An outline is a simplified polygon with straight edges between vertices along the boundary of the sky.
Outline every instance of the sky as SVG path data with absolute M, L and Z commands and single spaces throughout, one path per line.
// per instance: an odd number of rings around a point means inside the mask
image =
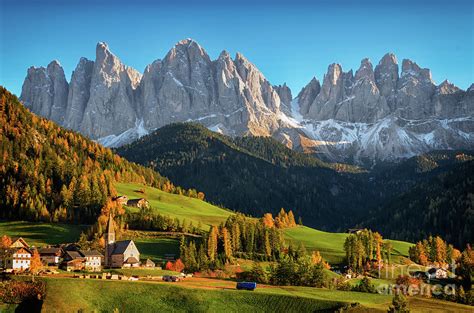
M 162 59 L 175 43 L 186 38 L 194 38 L 214 60 L 224 48 L 233 55 L 239 51 L 260 69 L 267 79 L 274 85 L 287 83 L 295 96 L 314 77 L 322 80 L 329 64 L 340 63 L 345 71 L 358 68 L 362 59 L 368 57 L 375 66 L 386 52 L 394 52 L 400 64 L 406 57 L 432 70 L 433 78 L 438 84 L 447 79 L 464 90 L 474 82 L 474 2 L 465 0 L 433 1 L 342 1 L 264 0 L 202 1 L 118 0 L 81 0 L 0 0 L 0 84 L 19 96 L 28 66 L 46 66 L 54 58 L 63 65 L 68 82 L 79 60 L 82 56 L 95 60 L 95 44 L 100 41 L 107 42 L 112 52 L 126 64 L 142 72 L 147 65 L 158 59 Z

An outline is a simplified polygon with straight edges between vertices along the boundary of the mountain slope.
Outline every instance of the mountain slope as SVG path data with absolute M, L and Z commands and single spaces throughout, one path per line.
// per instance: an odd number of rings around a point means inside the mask
M 112 153 L 113 152 L 79 134 L 62 128 L 50 121 L 32 114 L 19 102 L 17 98 L 0 86 L 0 186 L 1 218 L 75 222 L 92 222 L 97 216 L 108 197 L 115 195 L 113 184 L 116 180 L 145 183 L 159 187 L 169 181 L 152 170 L 129 162 Z
M 306 225 L 324 229 L 341 229 L 354 223 L 359 216 L 363 200 L 360 196 L 363 186 L 352 176 L 335 170 L 358 170 L 349 166 L 327 164 L 310 156 L 295 152 L 270 139 L 249 137 L 233 139 L 210 131 L 198 124 L 174 124 L 161 128 L 153 133 L 117 150 L 120 155 L 132 161 L 154 168 L 184 187 L 197 186 L 205 193 L 208 200 L 221 204 L 231 209 L 259 216 L 266 212 L 276 213 L 282 207 L 293 210 L 296 216 L 301 216 Z M 355 192 L 351 197 L 340 197 L 348 187 Z
M 421 168 L 433 171 L 426 178 L 415 183 L 404 192 L 394 196 L 371 213 L 372 218 L 362 224 L 378 231 L 391 238 L 413 241 L 425 238 L 429 235 L 439 235 L 459 247 L 463 247 L 468 243 L 472 243 L 474 239 L 474 231 L 472 227 L 474 223 L 474 161 L 471 160 L 447 166 L 442 169 L 431 169 L 434 162 L 428 162 Z
M 468 230 L 458 236 L 454 226 L 445 227 L 440 221 L 444 219 L 440 214 L 445 214 L 446 221 L 462 229 L 466 229 L 470 210 L 465 206 L 466 200 L 451 209 L 445 205 L 441 211 L 431 211 L 425 223 L 420 226 L 418 222 L 428 210 L 424 192 L 415 193 L 411 190 L 430 190 L 439 183 L 437 179 L 474 159 L 471 151 L 440 151 L 421 155 L 396 164 L 390 163 L 380 164 L 368 172 L 360 172 L 357 168 L 339 165 L 342 172 L 334 171 L 339 167 L 319 160 L 309 155 L 296 152 L 269 138 L 253 137 L 231 138 L 210 131 L 198 124 L 173 124 L 162 128 L 131 144 L 118 149 L 118 153 L 128 159 L 152 167 L 188 188 L 197 188 L 205 192 L 207 199 L 235 210 L 259 216 L 267 211 L 275 213 L 281 207 L 294 210 L 297 217 L 302 216 L 305 225 L 325 230 L 341 230 L 360 225 L 380 230 L 385 237 L 404 240 L 420 240 L 430 233 L 441 234 L 455 244 L 463 244 L 471 239 Z M 457 195 L 464 193 L 463 199 L 468 199 L 469 186 L 462 181 L 464 176 L 460 175 L 458 184 L 447 185 L 444 191 L 453 200 L 452 192 Z M 393 217 L 406 216 L 404 222 Z M 405 195 L 411 192 L 411 196 L 405 202 Z M 459 221 L 454 221 L 461 216 L 465 217 Z M 412 201 L 417 204 L 409 206 Z

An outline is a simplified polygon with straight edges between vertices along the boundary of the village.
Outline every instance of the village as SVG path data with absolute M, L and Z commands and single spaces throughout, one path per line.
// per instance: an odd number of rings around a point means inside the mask
M 68 243 L 38 247 L 31 246 L 21 237 L 7 238 L 7 248 L 3 241 L 4 246 L 0 254 L 0 266 L 5 274 L 17 274 L 32 273 L 42 275 L 53 275 L 67 272 L 76 273 L 73 277 L 121 280 L 139 280 L 137 275 L 131 276 L 121 275 L 103 270 L 124 269 L 156 269 L 158 273 L 162 268 L 149 259 L 141 259 L 139 251 L 133 240 L 124 240 L 116 241 L 113 217 L 110 215 L 107 225 L 105 253 L 103 254 L 97 250 L 83 250 L 75 243 Z M 165 281 L 176 281 L 193 275 L 180 274 L 182 275 L 161 275 L 157 276 L 147 275 L 148 279 L 161 279 Z

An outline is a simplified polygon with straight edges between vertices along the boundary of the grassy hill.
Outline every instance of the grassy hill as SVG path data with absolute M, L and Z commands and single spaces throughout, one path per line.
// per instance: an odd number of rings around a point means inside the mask
M 131 199 L 144 197 L 150 202 L 150 206 L 159 213 L 165 215 L 178 218 L 181 220 L 185 219 L 196 227 L 200 222 L 205 230 L 209 229 L 209 225 L 215 225 L 225 221 L 229 215 L 233 214 L 232 212 L 218 207 L 201 200 L 180 195 L 167 193 L 155 188 L 133 183 L 118 183 L 115 185 L 118 195 L 125 195 Z M 146 190 L 144 194 L 138 191 L 142 189 Z M 135 208 L 128 208 L 131 210 L 138 210 Z
M 2 221 L 0 224 L 0 235 L 7 235 L 11 237 L 23 237 L 29 245 L 39 246 L 69 242 L 74 242 L 78 240 L 80 233 L 89 226 L 82 226 L 66 224 L 37 223 L 21 221 Z
M 127 183 L 117 183 L 115 186 L 119 195 L 126 195 L 130 198 L 145 197 L 150 203 L 151 207 L 159 213 L 183 220 L 192 221 L 195 226 L 200 222 L 206 231 L 209 225 L 215 225 L 225 221 L 232 212 L 210 204 L 204 201 L 179 195 L 166 193 L 156 188 L 143 186 L 139 184 Z M 320 231 L 306 226 L 284 229 L 285 239 L 293 241 L 296 245 L 302 242 L 308 251 L 318 250 L 326 260 L 333 264 L 342 263 L 345 254 L 343 248 L 344 241 L 348 234 L 346 233 L 335 233 Z M 393 245 L 393 250 L 394 260 L 398 261 L 400 256 L 408 256 L 408 248 L 413 244 L 400 241 L 391 241 Z M 142 188 L 146 193 L 139 192 Z M 138 210 L 135 208 L 128 208 L 131 210 Z

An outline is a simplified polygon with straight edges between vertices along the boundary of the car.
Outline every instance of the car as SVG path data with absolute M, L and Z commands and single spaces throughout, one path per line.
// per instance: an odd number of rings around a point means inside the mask
M 163 280 L 167 282 L 177 282 L 181 279 L 177 276 L 171 275 L 165 275 L 164 277 L 163 275 Z
M 257 285 L 255 282 L 238 282 L 236 286 L 237 289 L 240 290 L 247 290 L 252 291 L 256 289 Z

